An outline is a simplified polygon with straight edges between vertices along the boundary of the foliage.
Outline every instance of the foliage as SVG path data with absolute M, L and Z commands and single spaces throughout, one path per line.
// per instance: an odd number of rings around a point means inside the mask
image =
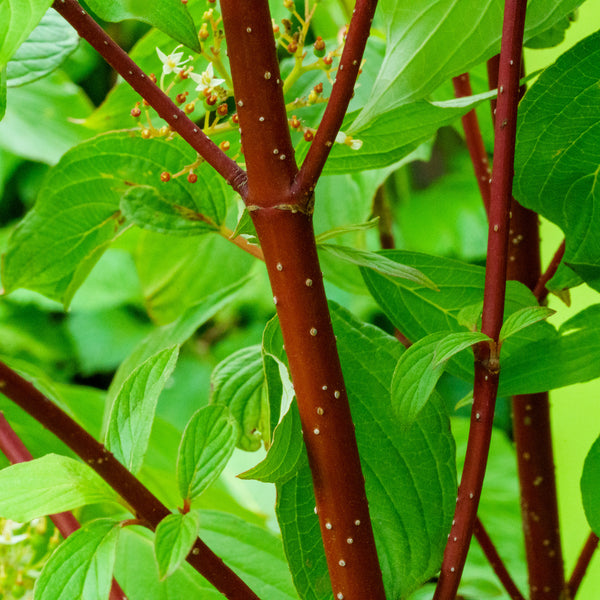
M 280 298 L 273 298 L 261 260 L 273 244 L 260 237 L 255 206 L 241 202 L 235 176 L 226 181 L 173 123 L 187 114 L 194 134 L 205 134 L 231 170 L 248 167 L 247 142 L 241 140 L 239 82 L 232 78 L 220 6 L 212 0 L 87 1 L 84 6 L 123 44 L 146 78 L 175 102 L 175 114 L 155 110 L 121 77 L 114 80 L 48 1 L 0 2 L 0 248 L 2 252 L 0 311 L 0 358 L 96 438 L 169 509 L 152 532 L 140 513 L 73 452 L 2 394 L 0 409 L 36 459 L 0 469 L 0 525 L 15 539 L 28 520 L 27 552 L 18 557 L 0 537 L 0 597 L 29 593 L 35 579 L 35 599 L 109 598 L 113 573 L 129 599 L 159 600 L 187 595 L 215 600 L 223 595 L 187 564 L 199 537 L 260 597 L 270 600 L 331 599 L 332 579 L 313 489 L 316 461 L 306 438 L 325 434 L 309 423 L 295 398 L 298 353 L 285 348 Z M 483 65 L 500 51 L 503 1 L 380 1 L 355 91 L 315 190 L 314 229 L 344 381 L 338 390 L 323 384 L 316 414 L 337 410 L 347 394 L 387 599 L 429 597 L 451 531 L 467 433 L 464 417 L 472 400 L 473 356 L 500 378 L 490 471 L 479 514 L 520 586 L 526 581 L 523 547 L 517 542 L 519 513 L 510 419 L 505 419 L 508 396 L 542 393 L 600 377 L 600 303 L 567 318 L 565 308 L 552 298 L 556 311 L 540 305 L 534 292 L 518 280 L 507 283 L 503 326 L 496 340 L 482 332 L 482 301 L 489 288 L 485 264 L 488 227 L 459 120 L 476 108 L 482 124 L 489 120 L 488 104 L 499 94 L 484 82 Z M 600 140 L 600 31 L 567 49 L 532 82 L 519 107 L 514 192 L 517 201 L 562 228 L 566 253 L 547 289 L 562 297 L 579 283 L 600 292 L 600 241 L 596 207 Z M 341 78 L 351 2 L 270 0 L 291 140 L 299 166 L 309 155 L 327 103 Z M 581 0 L 528 1 L 524 40 L 534 47 L 558 45 Z M 581 490 L 571 490 L 596 535 L 600 529 L 599 447 L 597 439 L 582 466 Z M 505 593 L 474 542 L 460 589 L 464 598 L 495 598 Z M 61 543 L 35 519 L 73 510 L 84 525 Z M 451 98 L 449 80 L 469 70 L 476 94 Z M 297 273 L 301 288 L 320 289 L 316 276 Z M 493 128 L 483 124 L 484 146 L 493 151 Z M 17 573 L 26 574 L 25 587 L 17 592 Z M 319 341 L 322 328 L 304 331 Z

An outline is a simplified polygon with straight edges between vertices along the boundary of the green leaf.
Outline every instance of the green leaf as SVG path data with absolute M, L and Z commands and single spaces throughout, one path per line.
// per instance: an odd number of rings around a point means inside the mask
M 200 514 L 194 510 L 184 514 L 172 514 L 163 519 L 156 528 L 154 549 L 159 571 L 160 578 L 164 579 L 174 573 L 184 562 L 198 536 L 200 525 Z
M 585 460 L 581 480 L 581 489 L 583 505 L 587 520 L 595 534 L 600 535 L 600 436 L 592 446 Z
M 576 20 L 576 15 L 577 11 L 573 11 L 559 21 L 558 21 L 547 30 L 528 40 L 526 44 L 527 48 L 536 49 L 549 48 L 559 45 L 565 38 L 566 31 L 568 30 L 572 22 Z
M 116 549 L 121 529 L 120 524 L 111 519 L 100 519 L 88 523 L 68 537 L 55 551 L 45 565 L 39 578 L 36 582 L 34 593 L 35 600 L 72 600 L 76 598 L 84 598 L 88 600 L 105 600 L 109 596 L 116 555 Z
M 181 345 L 191 337 L 197 329 L 217 312 L 230 303 L 248 280 L 240 280 L 234 284 L 224 288 L 208 296 L 193 306 L 187 309 L 181 317 L 172 323 L 158 328 L 151 332 L 134 350 L 119 367 L 109 389 L 109 395 L 108 406 L 111 406 L 119 391 L 130 374 L 152 356 L 174 345 Z
M 117 22 L 129 19 L 135 19 L 148 24 L 164 32 L 180 43 L 197 52 L 201 51 L 194 22 L 185 5 L 179 0 L 86 0 L 89 8 L 102 19 L 111 22 Z
M 327 175 L 340 174 L 379 168 L 391 165 L 410 155 L 416 148 L 434 136 L 438 129 L 452 123 L 485 100 L 495 96 L 495 90 L 475 96 L 438 102 L 426 100 L 420 100 L 399 106 L 379 114 L 367 123 L 357 120 L 361 111 L 355 111 L 347 115 L 342 125 L 342 130 L 353 138 L 362 141 L 362 147 L 357 151 L 344 144 L 334 144 L 325 171 Z M 297 148 L 297 155 L 300 160 L 308 151 L 306 144 Z
M 74 148 L 63 157 L 58 165 L 50 171 L 42 186 L 34 209 L 30 211 L 11 236 L 3 265 L 3 283 L 7 293 L 22 286 L 37 291 L 68 306 L 74 293 L 107 247 L 123 231 L 123 222 L 119 207 L 120 198 L 134 185 L 150 183 L 160 187 L 161 194 L 170 201 L 204 213 L 206 217 L 220 224 L 225 217 L 225 198 L 222 193 L 225 183 L 216 176 L 209 192 L 179 179 L 164 184 L 160 182 L 160 173 L 164 170 L 174 172 L 193 161 L 194 151 L 181 140 L 144 140 L 127 132 L 119 132 L 97 137 Z
M 330 239 L 349 233 L 366 231 L 377 227 L 379 221 L 379 217 L 375 217 L 366 222 L 339 226 L 324 232 L 316 236 L 317 244 L 321 244 Z
M 4 67 L 17 49 L 27 38 L 39 22 L 48 8 L 52 5 L 52 0 L 8 0 L 0 3 L 0 69 Z
M 177 476 L 180 493 L 183 499 L 192 502 L 212 483 L 217 479 L 226 465 L 233 452 L 238 435 L 237 423 L 232 417 L 226 407 L 218 405 L 210 405 L 197 411 L 190 420 L 184 431 L 178 454 L 177 467 Z
M 264 460 L 254 467 L 237 476 L 243 479 L 253 479 L 264 482 L 282 484 L 296 474 L 300 462 L 303 455 L 304 445 L 301 433 L 300 418 L 297 405 L 294 402 L 275 429 L 273 439 L 273 443 Z
M 515 169 L 514 194 L 520 203 L 534 210 L 558 225 L 565 232 L 566 248 L 563 262 L 571 268 L 594 289 L 600 290 L 600 249 L 596 233 L 600 225 L 600 217 L 595 209 L 600 201 L 600 192 L 596 182 L 600 157 L 600 126 L 597 109 L 600 99 L 600 31 L 583 40 L 546 69 L 527 93 L 519 107 Z
M 0 126 L 0 146 L 8 151 L 21 157 L 51 165 L 56 164 L 62 155 L 72 147 L 90 136 L 91 132 L 82 123 L 89 115 L 93 107 L 92 103 L 82 90 L 76 85 L 62 71 L 55 71 L 48 76 L 24 86 L 9 89 L 6 114 Z
M 449 421 L 442 404 L 434 399 L 425 406 L 414 425 L 403 433 L 390 404 L 390 387 L 394 368 L 404 349 L 395 339 L 375 327 L 359 322 L 342 308 L 332 305 L 332 320 L 337 340 L 354 422 L 378 551 L 388 598 L 404 598 L 438 570 L 455 506 L 456 482 L 453 440 L 449 430 Z M 277 513 L 292 573 L 301 598 L 312 599 L 331 599 L 331 591 L 314 503 L 310 470 L 304 454 L 296 473 L 278 488 Z
M 201 510 L 200 515 L 200 537 L 216 554 L 242 578 L 259 597 L 265 600 L 298 600 L 283 551 L 280 537 L 264 528 L 247 522 L 233 515 L 214 510 Z M 139 533 L 127 527 L 123 532 L 119 545 L 115 576 L 127 592 L 130 600 L 171 600 L 185 598 L 205 600 L 222 600 L 224 596 L 201 577 L 187 563 L 165 580 L 160 581 L 153 553 L 151 534 L 138 527 Z
M 600 377 L 600 305 L 592 305 L 563 324 L 559 331 L 560 335 L 555 335 L 544 340 L 543 344 L 532 342 L 521 347 L 518 354 L 505 356 L 503 347 L 501 361 L 501 371 L 499 393 L 503 395 L 534 393 L 550 390 Z
M 26 84 L 45 76 L 60 66 L 64 61 L 77 47 L 79 43 L 79 37 L 73 27 L 54 10 L 48 10 L 40 22 L 25 41 L 17 50 L 7 65 L 7 86 L 12 87 Z
M 508 316 L 503 323 L 499 336 L 499 341 L 502 342 L 509 337 L 527 327 L 547 318 L 555 313 L 555 310 L 541 306 L 534 306 L 521 309 Z
M 5 68 L 0 68 L 0 122 L 4 117 L 6 109 L 6 96 L 7 98 L 6 89 L 6 72 Z
M 27 462 L 15 464 L 0 471 L 0 514 L 15 521 L 24 522 L 47 515 L 70 510 L 89 504 L 104 502 L 121 502 L 115 492 L 88 466 L 71 458 L 54 454 L 49 454 L 43 457 Z
M 143 291 L 145 307 L 152 319 L 159 324 L 169 323 L 180 317 L 189 308 L 212 294 L 246 279 L 257 261 L 221 236 L 215 234 L 191 238 L 162 235 L 147 231 L 143 233 L 135 251 L 135 261 Z
M 214 231 L 218 229 L 214 222 L 195 210 L 175 203 L 176 199 L 164 197 L 154 186 L 139 185 L 131 188 L 125 192 L 121 199 L 120 208 L 123 215 L 128 221 L 142 228 L 160 233 L 175 234 L 180 236 L 199 235 L 204 234 L 208 231 Z M 200 184 L 207 192 L 207 196 L 210 196 L 211 189 L 209 181 L 204 181 L 199 177 Z M 203 175 L 211 175 L 212 170 L 204 169 Z M 215 177 L 205 177 L 210 180 Z
M 288 370 L 287 361 L 283 347 L 283 339 L 277 315 L 269 320 L 263 331 L 262 344 L 262 353 L 265 378 L 265 392 L 268 400 L 270 421 L 269 431 L 274 437 L 274 431 L 280 421 L 288 411 L 293 401 L 295 394 Z
M 319 250 L 323 250 L 341 260 L 361 267 L 365 267 L 373 270 L 384 276 L 409 280 L 419 285 L 435 290 L 436 286 L 432 281 L 416 269 L 391 260 L 379 253 L 354 248 L 335 244 L 323 244 L 319 244 Z
M 442 331 L 460 332 L 465 330 L 459 319 L 464 306 L 475 305 L 482 300 L 485 280 L 485 268 L 449 259 L 405 251 L 382 251 L 383 255 L 402 264 L 416 268 L 437 284 L 438 292 L 405 280 L 386 278 L 371 270 L 361 269 L 366 284 L 376 301 L 395 326 L 411 341 L 419 340 L 429 334 Z M 502 361 L 514 354 L 525 360 L 530 359 L 522 348 L 529 343 L 550 338 L 555 335 L 555 329 L 548 323 L 543 321 L 522 331 L 505 342 L 502 349 Z M 520 308 L 535 305 L 535 297 L 525 286 L 513 281 L 508 281 L 505 312 L 508 316 Z M 465 354 L 460 354 L 449 360 L 448 371 L 466 381 L 473 382 L 473 360 Z
M 498 53 L 500 49 L 503 13 L 503 0 L 468 0 L 460 2 L 453 0 L 424 0 L 407 5 L 401 0 L 382 0 L 379 6 L 379 14 L 385 24 L 388 44 L 385 57 L 371 93 L 371 98 L 364 108 L 356 124 L 362 126 L 373 121 L 377 116 L 403 104 L 424 98 L 451 77 L 458 75 Z M 581 0 L 533 0 L 528 3 L 525 36 L 526 40 L 548 29 L 580 4 Z
M 126 468 L 135 475 L 141 467 L 147 448 L 159 395 L 172 374 L 176 364 L 179 352 L 179 345 L 174 345 L 155 354 L 146 360 L 129 375 L 121 387 L 112 406 L 106 439 L 106 445 Z
M 237 447 L 247 451 L 255 451 L 259 449 L 262 442 L 269 445 L 271 436 L 269 424 L 269 407 L 263 395 L 263 391 L 265 376 L 263 369 L 263 362 L 261 345 L 239 349 L 217 365 L 211 375 L 211 390 L 210 403 L 226 406 L 239 425 L 239 435 L 236 443 Z
M 439 332 L 428 335 L 410 346 L 402 355 L 395 368 L 391 385 L 391 402 L 404 428 L 413 424 L 434 391 L 435 387 L 445 368 L 447 361 L 454 355 L 478 342 L 489 340 L 488 336 L 478 332 L 465 332 L 453 333 Z

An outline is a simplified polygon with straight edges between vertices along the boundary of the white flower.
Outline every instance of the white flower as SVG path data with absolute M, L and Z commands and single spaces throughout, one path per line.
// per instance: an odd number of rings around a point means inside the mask
M 24 524 L 6 519 L 0 532 L 0 545 L 14 545 L 29 538 L 29 534 L 27 532 L 16 535 L 13 533 L 20 529 Z
M 205 93 L 212 92 L 214 88 L 225 82 L 225 79 L 214 78 L 214 73 L 213 64 L 210 62 L 206 70 L 200 74 L 190 73 L 190 75 L 195 82 L 199 84 L 196 89 L 196 91 L 201 91 Z
M 347 135 L 343 132 L 339 131 L 335 138 L 336 143 L 348 145 L 351 149 L 355 150 L 359 150 L 363 144 L 362 140 L 352 138 L 352 137 Z
M 171 73 L 180 73 L 183 69 L 183 65 L 189 61 L 189 59 L 185 61 L 181 62 L 184 52 L 176 52 L 183 45 L 179 45 L 168 55 L 164 54 L 157 46 L 156 49 L 159 58 L 163 64 L 163 75 L 167 75 Z

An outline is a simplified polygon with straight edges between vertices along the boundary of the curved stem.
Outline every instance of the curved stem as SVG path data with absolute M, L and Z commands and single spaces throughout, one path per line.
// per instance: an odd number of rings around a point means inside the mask
M 222 225 L 219 232 L 223 237 L 254 257 L 264 262 L 264 256 L 261 247 L 255 244 L 250 244 L 244 237 L 237 235 L 239 236 L 232 237 L 234 232 Z
M 475 108 L 463 116 L 461 120 L 465 136 L 467 146 L 475 173 L 477 182 L 486 212 L 489 217 L 490 193 L 490 183 L 491 171 L 488 156 L 484 144 Z M 453 78 L 453 82 L 456 98 L 471 96 L 473 95 L 468 72 Z
M 548 292 L 546 285 L 554 275 L 556 272 L 564 255 L 565 249 L 565 240 L 563 240 L 554 255 L 546 270 L 539 278 L 534 288 L 533 292 L 539 302 L 542 303 L 547 298 Z
M 595 533 L 591 532 L 588 537 L 581 552 L 568 583 L 569 594 L 569 598 L 574 599 L 593 556 L 598 546 L 599 538 Z
M 0 388 L 3 394 L 40 423 L 62 441 L 87 464 L 99 474 L 134 510 L 137 517 L 149 524 L 152 528 L 156 528 L 162 519 L 171 514 L 168 508 L 164 505 L 105 448 L 49 399 L 36 389 L 33 385 L 0 361 Z M 198 538 L 186 560 L 225 596 L 231 600 L 259 600 L 258 596 Z
M 474 530 L 474 535 L 483 551 L 488 561 L 502 584 L 512 600 L 525 600 L 505 566 L 485 528 L 479 518 L 476 519 Z
M 332 92 L 320 124 L 305 159 L 293 185 L 292 193 L 299 204 L 309 203 L 317 181 L 321 173 L 337 134 L 342 124 L 347 108 L 352 97 L 362 58 L 370 32 L 370 28 L 377 4 L 377 0 L 357 0 L 354 9 Z
M 487 258 L 482 319 L 482 331 L 497 343 L 503 319 L 508 249 L 509 216 L 512 186 L 517 108 L 519 96 L 519 74 L 526 7 L 526 0 L 506 0 L 505 5 L 499 80 L 499 98 L 497 106 L 496 129 L 490 203 Z M 445 551 L 440 575 L 434 596 L 434 600 L 451 600 L 455 598 L 466 558 L 475 521 L 488 456 L 498 384 L 499 368 L 496 344 L 481 343 L 476 350 L 474 396 L 465 464 L 458 493 L 454 522 Z

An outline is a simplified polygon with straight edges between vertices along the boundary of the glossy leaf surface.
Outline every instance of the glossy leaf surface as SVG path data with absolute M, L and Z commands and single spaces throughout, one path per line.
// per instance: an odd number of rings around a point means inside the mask
M 74 509 L 89 504 L 104 502 L 119 502 L 118 496 L 90 467 L 71 458 L 55 454 L 50 454 L 34 460 L 15 464 L 0 471 L 0 512 L 3 516 L 19 522 L 26 522 L 42 516 Z
M 586 38 L 562 56 L 544 72 L 528 92 L 520 105 L 517 138 L 514 191 L 516 197 L 521 204 L 538 212 L 558 225 L 565 232 L 566 248 L 563 261 L 593 288 L 600 291 L 600 246 L 596 233 L 600 225 L 600 218 L 596 209 L 600 198 L 597 180 L 600 161 L 600 123 L 598 119 L 598 105 L 600 101 L 600 31 Z

